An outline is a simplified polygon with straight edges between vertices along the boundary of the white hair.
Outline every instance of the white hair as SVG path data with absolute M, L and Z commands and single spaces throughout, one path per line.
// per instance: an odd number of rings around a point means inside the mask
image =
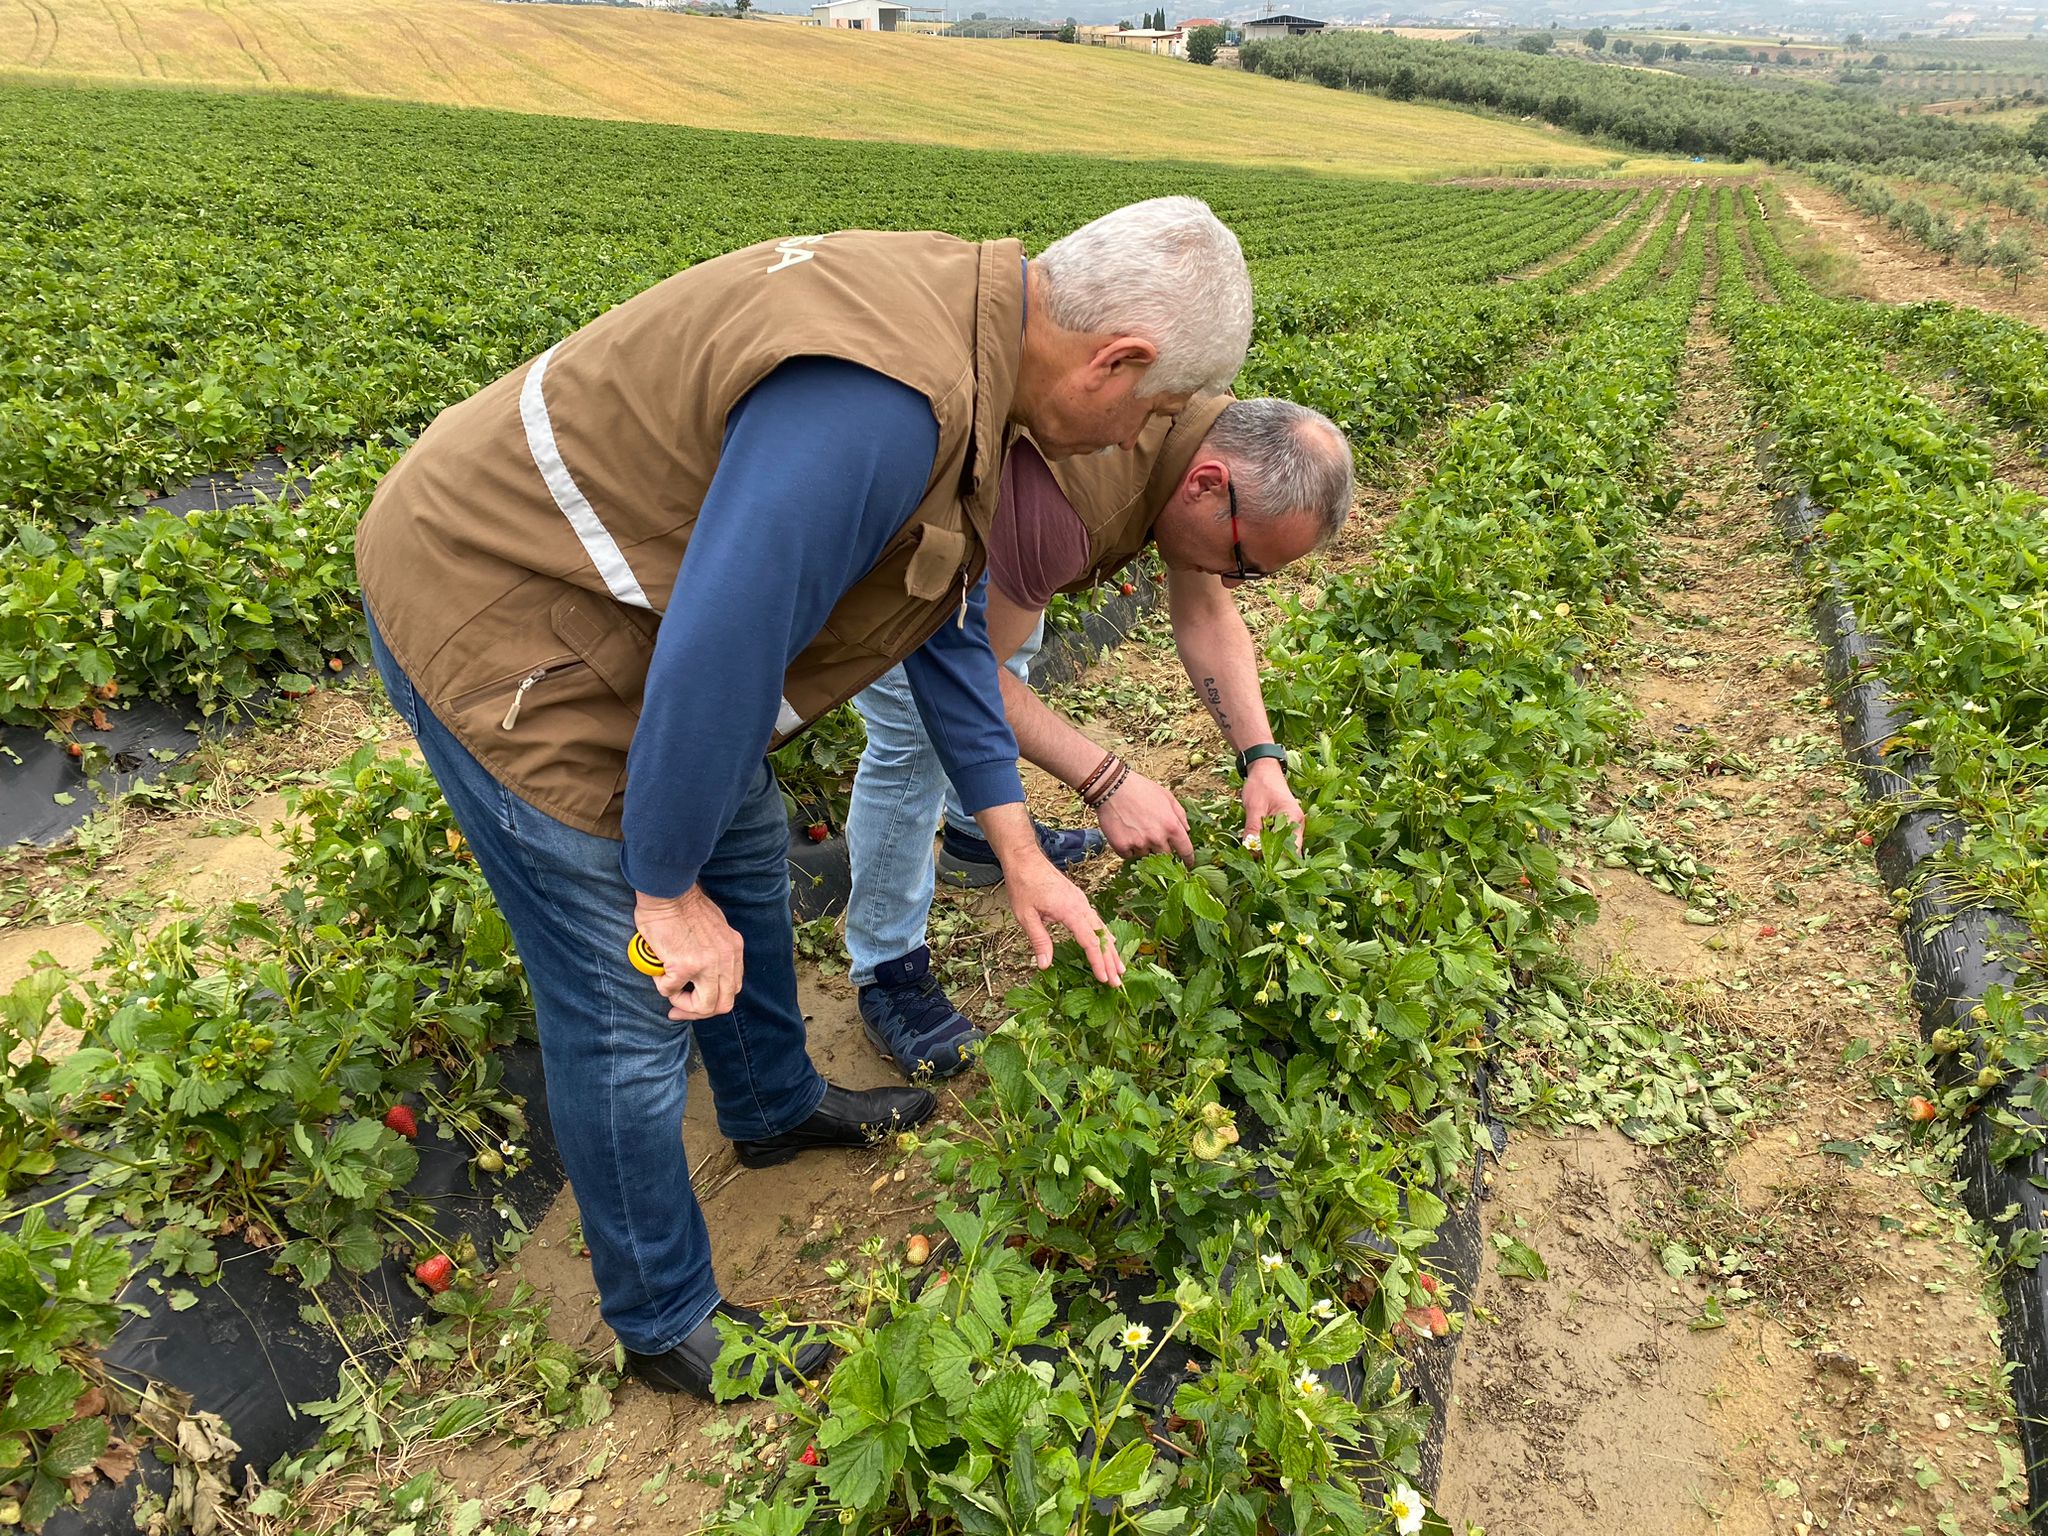
M 1240 518 L 1268 521 L 1307 515 L 1316 521 L 1319 545 L 1343 527 L 1353 501 L 1353 456 L 1347 439 L 1333 421 L 1313 409 L 1279 398 L 1236 399 L 1226 406 L 1210 429 L 1203 446 L 1225 460 L 1231 470 Z
M 1141 388 L 1147 397 L 1222 390 L 1242 366 L 1252 327 L 1251 282 L 1238 238 L 1200 199 L 1175 195 L 1130 204 L 1094 220 L 1048 246 L 1032 263 L 1044 277 L 1049 317 L 1064 330 L 1090 334 L 1135 335 L 1153 343 L 1159 353 L 1144 375 Z

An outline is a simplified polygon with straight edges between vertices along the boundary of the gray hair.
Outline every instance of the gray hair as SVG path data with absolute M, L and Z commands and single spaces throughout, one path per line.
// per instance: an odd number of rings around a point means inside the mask
M 1140 386 L 1148 397 L 1224 389 L 1243 364 L 1252 328 L 1251 282 L 1238 239 L 1200 199 L 1175 195 L 1130 204 L 1094 220 L 1048 246 L 1033 262 L 1045 278 L 1049 317 L 1063 329 L 1080 333 L 1134 335 L 1152 342 L 1159 349 Z
M 1353 456 L 1347 439 L 1331 419 L 1312 409 L 1280 398 L 1256 398 L 1231 401 L 1216 419 L 1205 440 L 1206 447 L 1229 464 L 1240 518 L 1275 520 L 1300 515 L 1316 519 L 1319 545 L 1334 535 L 1346 521 L 1353 501 Z

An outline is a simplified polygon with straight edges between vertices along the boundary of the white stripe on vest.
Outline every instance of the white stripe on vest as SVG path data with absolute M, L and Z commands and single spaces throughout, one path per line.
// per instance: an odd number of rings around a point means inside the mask
M 551 347 L 533 362 L 522 386 L 520 408 L 529 450 L 553 497 L 613 596 L 622 603 L 655 612 L 613 538 L 571 476 L 560 455 L 545 402 L 543 384 L 546 367 L 555 349 Z M 804 723 L 803 716 L 783 696 L 774 729 L 777 736 L 791 733 Z
M 545 370 L 555 348 L 551 347 L 534 361 L 524 381 L 519 404 L 529 450 L 557 506 L 566 517 L 609 591 L 618 601 L 649 611 L 655 611 L 616 543 L 572 477 L 560 455 L 542 390 Z

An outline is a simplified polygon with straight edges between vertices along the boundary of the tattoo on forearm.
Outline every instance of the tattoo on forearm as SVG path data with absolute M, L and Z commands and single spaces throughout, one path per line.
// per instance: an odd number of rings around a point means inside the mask
M 1227 739 L 1230 729 L 1230 722 L 1216 680 L 1212 675 L 1201 680 L 1201 689 L 1206 705 Z

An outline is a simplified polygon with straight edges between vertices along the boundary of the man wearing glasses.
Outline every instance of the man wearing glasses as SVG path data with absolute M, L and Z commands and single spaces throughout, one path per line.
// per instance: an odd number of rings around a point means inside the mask
M 1247 833 L 1282 815 L 1301 833 L 1302 812 L 1285 780 L 1286 751 L 1273 742 L 1259 685 L 1257 650 L 1229 592 L 1241 583 L 1263 580 L 1327 540 L 1343 525 L 1352 501 L 1352 457 L 1341 431 L 1326 416 L 1284 400 L 1210 397 L 1147 429 L 1134 449 L 1047 462 L 1027 436 L 1015 438 L 1007 455 L 991 538 L 986 600 L 990 646 L 1005 662 L 1003 701 L 1022 756 L 1076 791 L 1098 819 L 1100 832 L 1036 826 L 1042 849 L 1063 870 L 1110 846 L 1125 859 L 1164 851 L 1192 861 L 1186 812 L 1172 792 L 1108 752 L 1047 706 L 1028 686 L 1027 663 L 1042 642 L 1044 609 L 1051 595 L 1107 581 L 1150 542 L 1166 566 L 1169 613 L 1178 654 L 1197 693 L 1238 755 Z M 999 862 L 958 805 L 899 668 L 855 698 L 869 731 L 846 825 L 853 878 L 846 941 L 867 1035 L 910 1078 L 943 1078 L 962 1070 L 983 1034 L 949 1002 L 931 972 L 926 930 L 935 876 L 961 886 L 989 886 L 1002 879 Z M 944 801 L 944 830 L 935 871 L 931 838 Z

